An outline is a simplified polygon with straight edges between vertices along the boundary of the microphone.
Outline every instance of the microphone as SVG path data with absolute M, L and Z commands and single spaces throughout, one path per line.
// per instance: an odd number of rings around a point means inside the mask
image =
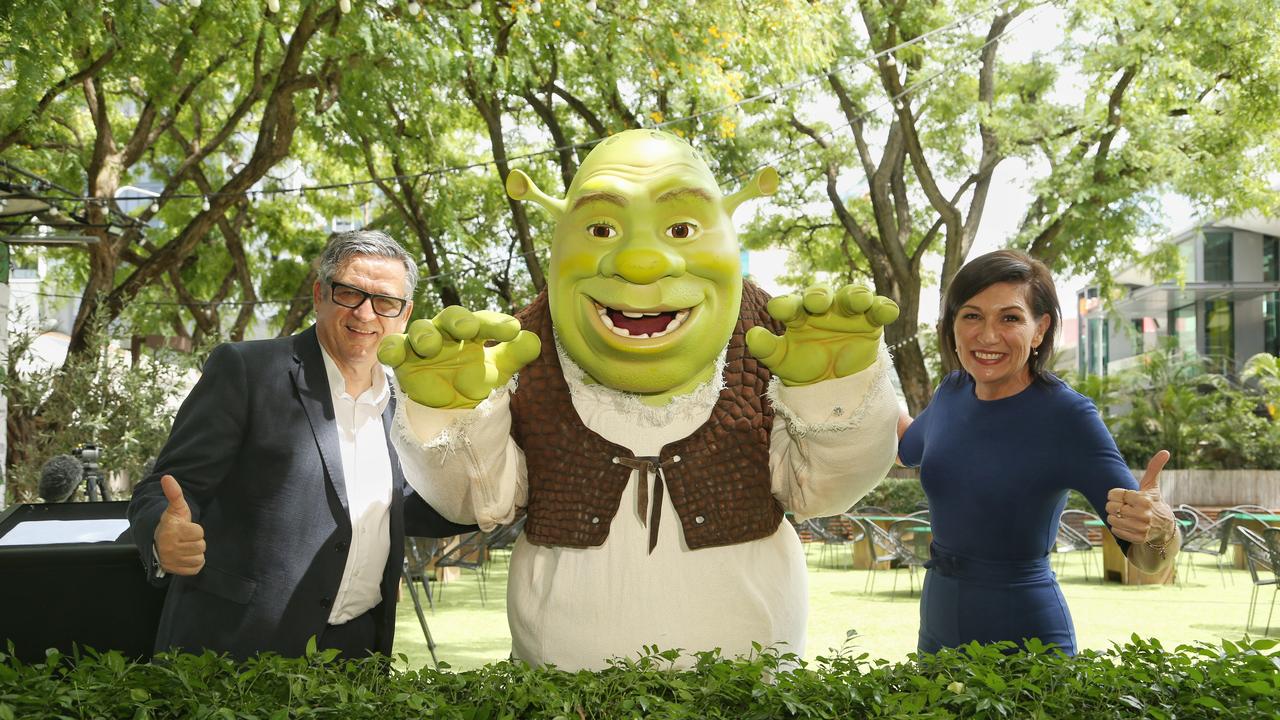
M 64 502 L 71 497 L 83 478 L 83 469 L 81 461 L 71 455 L 64 454 L 54 456 L 47 461 L 42 468 L 38 484 L 38 495 L 47 502 Z

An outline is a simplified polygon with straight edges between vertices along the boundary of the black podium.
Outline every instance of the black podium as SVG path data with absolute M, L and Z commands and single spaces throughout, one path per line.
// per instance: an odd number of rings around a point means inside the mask
M 127 532 L 126 501 L 115 502 L 28 504 L 14 506 L 0 513 L 0 648 L 12 640 L 17 658 L 29 663 L 44 660 L 46 647 L 69 653 L 73 644 L 103 650 L 118 650 L 131 659 L 150 659 L 164 592 L 146 582 L 137 550 Z

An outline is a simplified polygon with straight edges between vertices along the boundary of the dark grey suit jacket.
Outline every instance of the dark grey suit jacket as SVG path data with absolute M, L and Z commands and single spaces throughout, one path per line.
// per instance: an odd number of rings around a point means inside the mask
M 157 652 L 175 648 L 198 653 L 208 648 L 241 659 L 262 651 L 301 656 L 310 637 L 323 632 L 339 587 L 352 534 L 331 393 L 314 326 L 292 337 L 221 345 L 210 354 L 203 375 L 177 413 L 169 439 L 155 463 L 154 472 L 137 485 L 129 509 L 130 527 L 149 579 L 169 585 L 155 643 Z M 390 436 L 394 397 L 383 415 L 392 462 L 391 550 L 380 581 L 383 601 L 374 611 L 378 642 L 372 649 L 388 655 L 392 648 L 397 591 L 406 534 L 440 537 L 476 529 L 444 520 L 406 485 Z M 172 474 L 181 485 L 195 521 L 203 526 L 207 545 L 205 567 L 196 576 L 154 579 L 153 536 L 167 503 L 158 480 L 164 474 Z

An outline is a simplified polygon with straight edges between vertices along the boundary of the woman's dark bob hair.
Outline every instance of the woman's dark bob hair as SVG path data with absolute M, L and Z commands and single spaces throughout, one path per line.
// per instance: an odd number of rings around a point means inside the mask
M 1022 252 L 1015 250 L 998 250 L 980 256 L 965 264 L 952 279 L 945 296 L 942 316 L 939 323 L 939 348 L 948 366 L 963 368 L 956 353 L 955 320 L 960 307 L 972 298 L 993 284 L 1007 282 L 1026 286 L 1033 316 L 1049 315 L 1049 324 L 1038 351 L 1029 358 L 1028 365 L 1033 379 L 1045 381 L 1055 345 L 1056 333 L 1061 321 L 1061 312 L 1053 278 L 1045 264 Z

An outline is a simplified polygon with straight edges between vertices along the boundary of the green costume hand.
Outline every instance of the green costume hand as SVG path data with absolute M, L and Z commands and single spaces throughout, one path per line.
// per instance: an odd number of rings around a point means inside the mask
M 814 285 L 802 293 L 772 298 L 767 305 L 768 314 L 788 327 L 781 338 L 761 326 L 751 328 L 745 337 L 749 352 L 789 386 L 800 386 L 854 374 L 872 365 L 877 357 L 883 326 L 897 319 L 900 310 L 893 301 L 858 285 L 847 285 L 834 292 L 826 285 Z
M 514 374 L 540 354 L 541 342 L 535 334 L 520 329 L 519 321 L 510 315 L 489 311 L 469 311 L 459 306 L 449 306 L 431 319 L 419 319 L 410 324 L 406 334 L 387 335 L 382 341 L 378 351 L 378 360 L 394 369 L 398 382 L 409 398 L 426 406 L 451 409 L 474 408 L 496 388 L 506 385 Z

